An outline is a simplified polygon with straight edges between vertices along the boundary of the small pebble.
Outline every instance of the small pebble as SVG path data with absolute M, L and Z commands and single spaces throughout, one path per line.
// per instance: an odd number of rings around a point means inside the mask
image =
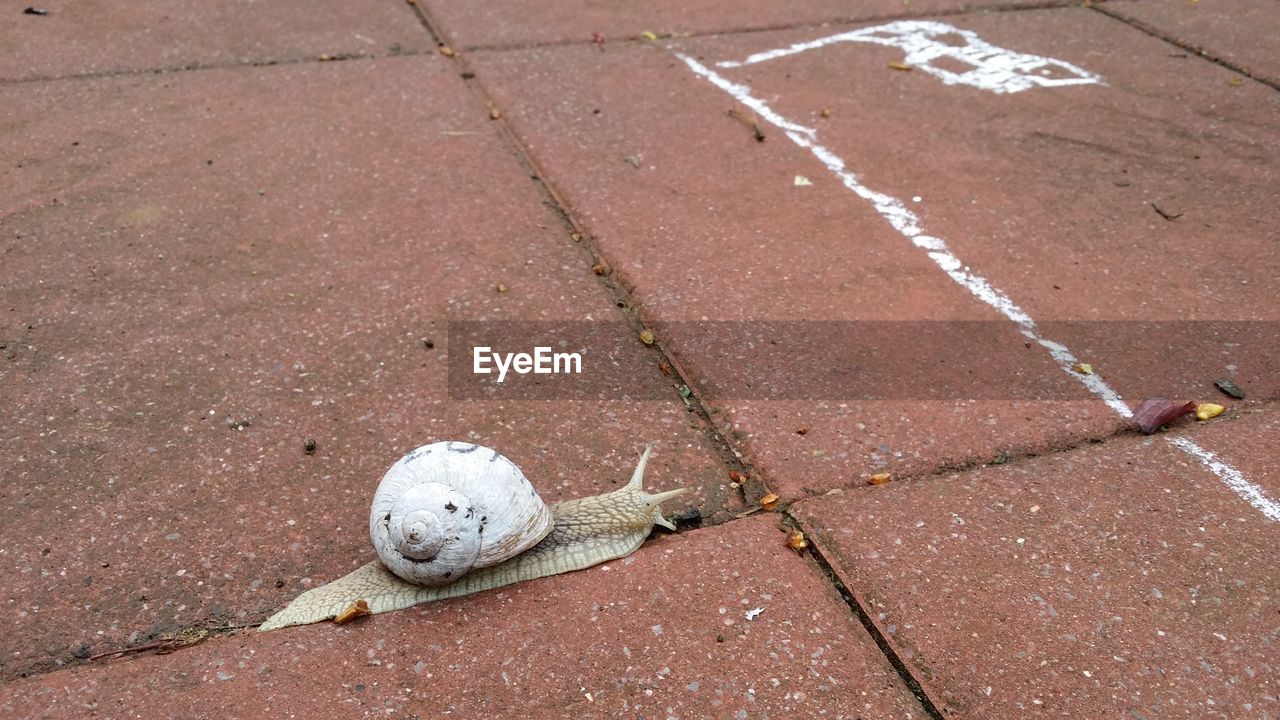
M 1243 391 L 1229 378 L 1220 378 L 1213 383 L 1224 393 L 1235 399 L 1244 399 L 1245 395 Z

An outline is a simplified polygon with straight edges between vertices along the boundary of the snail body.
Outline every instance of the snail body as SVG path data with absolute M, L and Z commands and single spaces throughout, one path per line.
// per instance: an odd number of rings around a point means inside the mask
M 643 488 L 643 476 L 650 449 L 645 449 L 627 485 L 613 492 L 545 505 L 515 465 L 495 451 L 471 443 L 451 442 L 430 444 L 408 454 L 389 469 L 377 491 L 370 515 L 370 533 L 379 557 L 346 576 L 303 594 L 260 626 L 262 631 L 334 618 L 360 599 L 365 601 L 371 614 L 407 608 L 421 603 L 466 595 L 523 581 L 578 570 L 630 554 L 640 547 L 655 525 L 676 529 L 661 513 L 660 504 L 684 493 L 684 488 L 649 495 Z

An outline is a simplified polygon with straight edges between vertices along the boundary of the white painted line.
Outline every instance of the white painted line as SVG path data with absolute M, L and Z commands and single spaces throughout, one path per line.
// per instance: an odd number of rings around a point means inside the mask
M 1083 375 L 1070 370 L 1079 360 L 1066 346 L 1041 336 L 1032 318 L 1006 295 L 962 263 L 942 239 L 924 234 L 919 223 L 919 218 L 898 199 L 871 189 L 862 183 L 854 173 L 848 170 L 843 159 L 816 141 L 816 131 L 782 117 L 763 101 L 751 95 L 749 87 L 732 82 L 687 55 L 677 52 L 677 56 L 692 70 L 729 94 L 785 133 L 796 144 L 808 150 L 842 181 L 845 187 L 870 203 L 898 232 L 926 251 L 928 255 L 947 275 L 977 298 L 993 308 L 1017 325 L 1022 334 L 1046 349 L 1062 369 L 1124 418 L 1131 417 L 1131 412 L 1120 396 L 1097 375 Z
M 685 53 L 674 53 L 697 75 L 712 83 L 779 129 L 797 145 L 808 150 L 844 183 L 847 189 L 867 201 L 901 234 L 923 250 L 955 282 L 1015 324 L 1023 335 L 1046 349 L 1063 371 L 1076 380 L 1124 419 L 1132 417 L 1132 412 L 1121 396 L 1097 374 L 1084 375 L 1072 369 L 1079 360 L 1065 345 L 1041 336 L 1032 318 L 1010 298 L 986 279 L 962 263 L 941 238 L 924 234 L 917 216 L 895 197 L 876 191 L 864 185 L 839 156 L 818 142 L 816 130 L 785 118 L 760 99 L 752 95 L 749 87 L 729 80 Z M 1280 521 L 1278 506 L 1237 470 L 1188 439 L 1170 438 L 1171 443 L 1199 460 L 1231 489 L 1270 519 Z
M 1248 481 L 1239 470 L 1222 461 L 1213 453 L 1203 448 L 1192 440 L 1185 437 L 1169 437 L 1168 442 L 1196 458 L 1209 469 L 1242 498 L 1258 509 L 1271 520 L 1280 522 L 1280 504 L 1266 496 L 1258 486 Z
M 968 85 L 999 94 L 1019 92 L 1033 88 L 1102 83 L 1102 78 L 1065 61 L 1017 52 L 989 44 L 971 31 L 934 21 L 899 21 L 883 25 L 859 29 L 752 55 L 741 61 L 725 61 L 716 64 L 722 68 L 734 68 L 784 57 L 842 42 L 871 43 L 899 48 L 905 52 L 905 64 L 938 78 L 947 85 Z M 943 59 L 950 61 L 944 65 L 933 63 Z

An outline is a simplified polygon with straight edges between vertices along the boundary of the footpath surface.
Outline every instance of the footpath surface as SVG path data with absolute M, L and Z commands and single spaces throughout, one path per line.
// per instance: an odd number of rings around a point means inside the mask
M 0 717 L 425 717 L 742 718 L 1280 717 L 1280 453 L 1278 326 L 1280 319 L 1280 61 L 1274 1 L 951 2 L 618 4 L 374 0 L 205 4 L 54 2 L 0 24 L 0 421 L 3 632 L 0 636 Z M 679 523 L 623 561 L 363 620 L 258 633 L 252 628 L 295 596 L 368 562 L 367 502 L 383 470 L 408 449 L 440 438 L 500 448 L 551 502 L 610 491 L 626 480 L 644 443 L 655 443 L 646 486 L 694 490 L 666 508 Z M 620 337 L 573 395 L 459 392 L 460 321 L 537 322 Z M 1185 417 L 1149 437 L 1132 429 L 1131 409 L 1151 395 L 1224 404 L 1225 414 L 1202 423 Z M 794 530 L 811 544 L 799 554 L 785 545 Z M 1224 377 L 1244 391 L 1240 400 L 1214 387 Z

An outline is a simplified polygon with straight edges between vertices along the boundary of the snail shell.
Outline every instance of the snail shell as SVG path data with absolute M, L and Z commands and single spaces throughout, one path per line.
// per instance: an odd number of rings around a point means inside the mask
M 501 563 L 535 545 L 552 531 L 555 517 L 516 465 L 495 450 L 470 443 L 450 441 L 425 445 L 405 455 L 386 472 L 375 493 L 370 513 L 370 535 L 379 559 L 394 575 L 414 584 L 430 586 L 452 583 L 469 571 Z

